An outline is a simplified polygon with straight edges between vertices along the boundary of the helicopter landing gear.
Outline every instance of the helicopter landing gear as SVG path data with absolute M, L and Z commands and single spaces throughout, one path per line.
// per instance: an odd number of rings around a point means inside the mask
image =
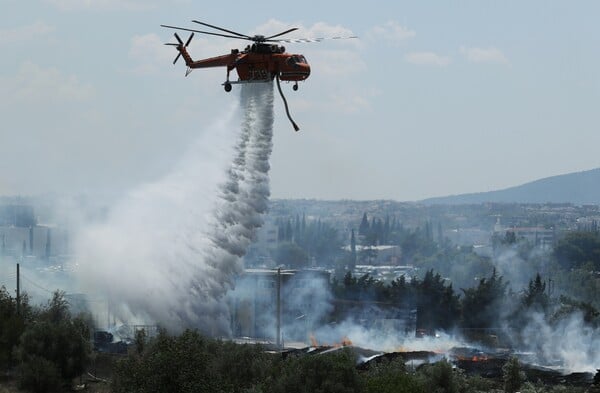
M 297 81 L 293 86 L 293 90 L 296 91 L 297 91 L 299 87 Z
M 226 81 L 223 83 L 224 89 L 226 92 L 230 92 L 232 89 L 232 85 L 229 80 L 230 72 L 231 70 L 229 66 L 228 65 L 227 70 Z

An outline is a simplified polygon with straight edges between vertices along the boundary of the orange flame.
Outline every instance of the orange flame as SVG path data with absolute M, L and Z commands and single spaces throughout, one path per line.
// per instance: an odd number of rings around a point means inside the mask
M 310 342 L 312 347 L 317 347 L 321 346 L 326 347 L 335 347 L 333 348 L 341 347 L 350 346 L 352 345 L 352 341 L 346 336 L 343 337 L 339 343 L 329 344 L 322 343 L 320 346 L 314 334 L 310 334 L 309 337 Z

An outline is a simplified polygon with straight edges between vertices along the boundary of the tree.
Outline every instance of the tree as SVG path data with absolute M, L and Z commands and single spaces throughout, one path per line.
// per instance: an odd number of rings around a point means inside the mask
M 140 329 L 135 331 L 135 335 L 134 342 L 136 352 L 138 355 L 142 355 L 146 346 L 147 339 L 147 335 L 145 329 Z
M 359 228 L 358 233 L 361 236 L 366 236 L 370 229 L 370 227 L 367 216 L 366 211 L 363 215 Z
M 290 218 L 289 220 L 288 218 L 286 225 L 285 234 L 285 240 L 289 242 L 293 240 L 294 236 Z
M 384 358 L 381 362 L 371 364 L 364 377 L 364 391 L 367 393 L 410 393 L 427 392 L 426 387 L 426 382 L 407 372 L 403 360 L 399 359 L 388 361 Z
M 301 247 L 294 243 L 290 242 L 282 242 L 284 243 L 279 243 L 275 251 L 274 259 L 278 264 L 283 265 L 289 266 L 291 268 L 303 268 L 308 266 L 309 259 L 308 255 Z
M 505 364 L 502 368 L 503 374 L 504 388 L 505 392 L 509 393 L 513 393 L 517 392 L 520 388 L 525 379 L 525 374 L 521 370 L 519 361 L 517 357 L 511 357 Z
M 351 267 L 353 268 L 356 264 L 357 256 L 356 245 L 356 241 L 354 229 L 352 229 L 351 234 L 350 244 L 351 256 Z
M 22 365 L 20 371 L 20 388 L 36 393 L 56 392 L 59 391 L 62 384 L 60 372 L 54 363 L 41 356 L 36 355 L 32 355 L 27 362 Z
M 28 380 L 36 375 L 35 370 L 42 371 L 51 379 L 53 375 L 52 367 L 48 368 L 51 363 L 58 371 L 61 378 L 64 382 L 68 382 L 73 378 L 83 373 L 91 351 L 89 321 L 82 316 L 71 318 L 68 309 L 68 304 L 64 297 L 64 292 L 56 291 L 46 307 L 37 315 L 36 322 L 28 326 L 21 336 L 19 345 L 16 352 L 20 363 L 20 383 L 24 386 L 38 383 Z
M 181 393 L 204 392 L 244 392 L 256 388 L 258 392 L 263 389 L 272 367 L 272 357 L 259 346 L 249 345 L 239 345 L 232 342 L 224 342 L 205 338 L 196 331 L 187 330 L 177 337 L 170 336 L 162 329 L 156 338 L 148 341 L 142 354 L 131 354 L 116 364 L 113 376 L 112 389 L 115 393 L 136 392 L 141 393 L 152 392 Z
M 52 250 L 51 249 L 51 231 L 48 227 L 47 234 L 45 249 L 45 257 L 47 261 L 50 258 Z
M 507 231 L 506 232 L 504 238 L 502 242 L 503 244 L 510 245 L 515 244 L 517 241 L 515 232 L 511 230 Z
M 32 256 L 33 254 L 33 243 L 34 235 L 33 228 L 31 225 L 29 228 L 29 251 Z
M 479 285 L 475 288 L 462 289 L 464 296 L 461 302 L 463 314 L 462 317 L 462 325 L 466 328 L 492 328 L 498 319 L 498 312 L 505 297 L 508 283 L 504 282 L 502 276 L 498 276 L 495 268 L 489 279 L 484 278 L 480 280 Z
M 444 359 L 433 364 L 428 365 L 421 370 L 421 374 L 425 377 L 425 383 L 427 387 L 426 391 L 431 392 L 457 393 L 464 390 L 464 377 L 454 372 L 452 364 L 445 359 Z
M 523 295 L 522 300 L 523 305 L 526 309 L 543 312 L 545 313 L 548 309 L 550 302 L 549 296 L 546 292 L 546 282 L 542 281 L 541 277 L 539 273 L 537 273 L 535 278 L 529 281 L 528 287 Z
M 428 331 L 439 329 L 447 330 L 454 326 L 458 321 L 458 317 L 460 314 L 460 305 L 458 299 L 452 288 L 452 284 L 446 286 L 442 277 L 438 274 L 434 274 L 434 270 L 428 270 L 422 281 L 412 280 L 411 284 L 415 286 L 417 291 L 417 328 L 424 329 Z
M 600 234 L 596 232 L 574 232 L 568 234 L 558 242 L 554 249 L 554 255 L 561 266 L 565 269 L 579 268 L 588 263 L 596 270 L 600 270 Z
M 331 353 L 317 356 L 289 357 L 275 364 L 271 378 L 272 382 L 266 391 L 274 393 L 310 393 L 314 392 L 325 393 L 348 393 L 359 392 L 361 387 L 358 372 L 355 366 L 356 360 L 351 351 L 344 349 Z
M 11 296 L 4 286 L 0 286 L 0 368 L 12 368 L 15 359 L 14 354 L 14 348 L 16 348 L 19 342 L 19 339 L 26 327 L 31 317 L 31 310 L 28 304 L 28 298 L 26 294 L 22 295 L 20 301 L 20 312 L 17 314 L 17 308 L 16 299 Z

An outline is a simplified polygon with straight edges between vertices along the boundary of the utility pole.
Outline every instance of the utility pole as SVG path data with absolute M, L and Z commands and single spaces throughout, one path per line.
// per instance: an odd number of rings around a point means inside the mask
M 281 348 L 281 292 L 281 268 L 278 268 L 277 273 L 276 297 L 277 305 L 277 313 L 276 317 L 277 321 L 276 332 L 277 336 L 276 341 L 277 348 Z
M 17 279 L 16 286 L 16 305 L 17 315 L 20 315 L 20 265 L 18 262 L 16 266 L 17 270 L 16 279 Z

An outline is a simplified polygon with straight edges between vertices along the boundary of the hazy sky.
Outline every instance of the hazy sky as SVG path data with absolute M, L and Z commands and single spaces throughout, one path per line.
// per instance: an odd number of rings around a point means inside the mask
M 471 1 L 449 2 L 391 1 L 211 2 L 136 0 L 3 0 L 0 27 L 0 191 L 1 195 L 127 190 L 166 176 L 187 148 L 209 127 L 230 112 L 241 91 L 237 85 L 230 94 L 223 91 L 224 69 L 196 70 L 186 78 L 183 60 L 173 67 L 174 49 L 161 44 L 173 41 L 172 31 L 159 27 L 160 23 L 195 28 L 192 18 L 248 34 L 273 34 L 292 27 L 300 28 L 288 38 L 358 34 L 359 40 L 286 45 L 288 52 L 304 54 L 312 67 L 311 77 L 295 93 L 289 84 L 283 84 L 293 117 L 302 129 L 296 134 L 287 120 L 281 100 L 276 97 L 274 147 L 271 162 L 272 197 L 279 198 L 378 199 L 415 200 L 433 196 L 500 189 L 548 176 L 600 167 L 600 149 L 600 4 L 596 1 Z M 245 41 L 197 35 L 188 48 L 194 59 L 222 54 L 246 45 Z

